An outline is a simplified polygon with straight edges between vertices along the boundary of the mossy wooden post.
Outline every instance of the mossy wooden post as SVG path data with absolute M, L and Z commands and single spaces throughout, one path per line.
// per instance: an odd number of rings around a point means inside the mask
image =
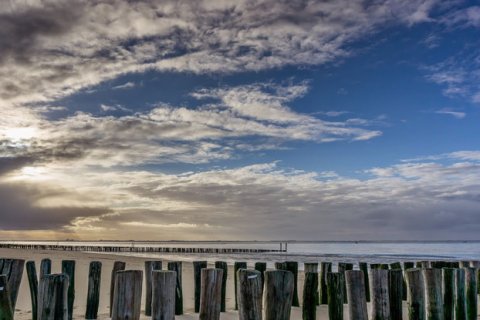
M 40 278 L 38 301 L 38 319 L 43 320 L 67 320 L 69 316 L 68 301 L 69 276 L 65 274 L 45 274 Z
M 353 268 L 353 264 L 349 263 L 344 263 L 340 262 L 339 264 L 338 262 L 338 272 L 342 274 L 343 282 L 343 287 L 342 285 L 343 291 L 344 303 L 348 303 L 347 295 L 346 292 L 346 288 L 345 271 L 354 269 Z
M 152 273 L 152 320 L 175 320 L 175 303 L 176 279 L 177 279 L 175 271 L 165 271 L 153 270 Z
M 183 313 L 183 300 L 182 279 L 182 262 L 176 261 L 173 262 L 168 262 L 168 267 L 167 265 L 168 270 L 177 272 L 176 273 L 176 280 L 175 301 L 175 315 L 182 315 Z
M 408 297 L 407 301 L 408 311 L 408 320 L 426 320 L 425 307 L 425 289 L 424 280 L 421 268 L 411 268 L 406 271 L 407 284 L 408 288 Z
M 443 308 L 442 285 L 442 272 L 440 269 L 428 268 L 423 269 L 423 274 L 425 283 L 426 303 L 426 319 L 431 320 L 444 320 Z
M 328 306 L 328 310 L 329 320 L 343 320 L 343 300 L 344 302 L 343 293 L 344 295 L 343 288 L 343 275 L 337 272 L 328 272 L 327 275 L 327 288 Z
M 327 279 L 327 274 L 331 272 L 332 272 L 332 263 L 330 262 L 321 262 L 320 267 L 320 281 L 319 286 L 320 300 L 320 304 L 324 305 L 329 303 L 328 302 Z
M 241 269 L 237 271 L 238 285 L 238 309 L 239 320 L 262 320 L 262 296 L 263 294 L 261 274 L 258 270 Z
M 222 269 L 223 271 L 222 283 L 221 296 L 221 312 L 225 312 L 226 310 L 226 287 L 228 275 L 228 266 L 226 262 L 222 261 L 216 261 L 215 264 L 215 268 Z
M 126 263 L 121 261 L 115 261 L 112 270 L 111 274 L 110 291 L 110 310 L 109 308 L 110 318 L 112 315 L 114 294 L 114 292 L 116 277 L 116 273 L 119 271 L 124 271 L 126 267 Z
M 289 320 L 290 318 L 291 307 L 293 299 L 294 283 L 294 276 L 290 271 L 280 270 L 276 270 L 272 271 L 266 271 L 265 274 L 264 300 L 265 304 L 264 308 L 265 316 L 264 320 Z
M 304 273 L 310 272 L 312 273 L 316 273 L 318 278 L 318 263 L 304 263 Z M 319 305 L 320 303 L 319 299 L 318 284 L 318 279 L 317 280 L 317 287 L 315 293 L 315 297 L 316 305 Z
M 14 318 L 14 310 L 11 304 L 10 295 L 8 291 L 8 285 L 7 276 L 5 275 L 0 275 L 0 319 L 5 320 L 13 320 Z
M 194 274 L 194 309 L 195 313 L 198 313 L 200 309 L 200 305 L 201 283 L 201 270 L 205 268 L 207 268 L 207 261 L 195 261 L 193 262 Z
M 316 318 L 317 299 L 316 299 L 318 291 L 318 273 L 314 272 L 305 272 L 304 276 L 303 301 L 302 312 L 302 316 L 303 320 L 315 320 Z
M 403 285 L 403 273 L 401 268 L 399 269 L 393 269 L 389 270 L 389 292 L 390 314 L 391 320 L 402 320 L 402 307 Z
M 40 278 L 45 275 L 50 274 L 51 274 L 51 264 L 52 264 L 50 259 L 49 258 L 45 258 L 43 259 L 42 259 L 40 264 L 40 268 L 39 272 L 40 272 L 39 278 Z
M 287 270 L 287 267 L 286 262 L 275 262 L 275 269 L 278 270 Z
M 472 268 L 464 268 L 465 272 L 465 282 L 466 304 L 466 320 L 477 320 L 477 296 L 476 269 Z
M 365 286 L 365 279 L 362 270 L 350 270 L 345 273 L 347 289 L 349 313 L 349 320 L 368 320 L 367 308 Z
M 396 270 L 400 269 L 401 271 L 402 267 L 400 262 L 393 262 L 395 263 L 390 263 L 390 270 Z
M 21 282 L 24 271 L 25 260 L 19 259 L 10 259 L 9 262 L 9 269 L 7 274 L 8 278 L 7 279 L 10 296 L 12 308 L 15 310 L 16 303 Z
M 264 282 L 264 273 L 267 269 L 267 265 L 266 262 L 256 262 L 253 268 L 261 273 L 261 286 L 263 292 Z
M 212 268 L 205 268 L 201 270 L 201 296 L 200 301 L 199 320 L 219 320 L 220 318 L 221 294 L 223 271 L 222 269 Z
M 403 265 L 403 271 L 404 269 L 403 278 L 404 278 L 403 283 L 403 295 L 402 297 L 403 301 L 407 301 L 408 289 L 407 284 L 406 271 L 409 269 L 414 268 L 414 263 L 412 262 L 404 262 Z
M 363 272 L 365 291 L 366 301 L 369 302 L 370 302 L 370 293 L 369 280 L 368 263 L 364 262 L 359 262 L 359 269 Z
M 371 320 L 390 320 L 390 314 L 389 291 L 389 270 L 381 269 L 372 269 L 370 275 L 371 302 Z
M 247 269 L 247 263 L 245 262 L 234 262 L 234 296 L 235 306 L 235 310 L 238 310 L 238 303 L 237 294 L 238 286 L 237 271 L 240 269 Z
M 466 305 L 465 282 L 465 270 L 461 268 L 462 269 L 455 269 L 455 320 L 466 320 Z
M 101 276 L 102 264 L 100 261 L 92 261 L 89 266 L 88 285 L 87 298 L 87 302 L 85 314 L 85 319 L 97 319 L 99 305 L 100 293 Z
M 454 319 L 455 301 L 455 269 L 451 268 L 443 268 L 442 272 L 443 274 L 443 303 L 444 315 L 445 319 Z
M 162 268 L 162 261 L 155 260 L 153 261 L 145 261 L 144 265 L 145 269 L 145 286 L 146 290 L 145 305 L 145 314 L 146 316 L 150 316 L 152 315 L 151 311 L 152 305 L 152 272 L 156 270 L 161 270 Z
M 140 320 L 143 273 L 141 270 L 126 270 L 124 271 L 117 271 L 115 279 L 114 294 L 112 316 L 112 320 Z
M 296 307 L 300 306 L 298 294 L 298 262 L 294 261 L 287 261 L 285 262 L 286 268 L 286 270 L 292 272 L 294 276 L 294 290 L 293 297 L 292 306 Z
M 63 260 L 62 263 L 62 273 L 67 275 L 69 280 L 68 293 L 68 320 L 72 320 L 73 310 L 75 295 L 75 261 L 73 260 Z
M 35 261 L 29 261 L 26 263 L 26 267 L 29 284 L 31 301 L 32 309 L 32 320 L 37 320 L 37 316 L 38 286 L 38 281 L 36 269 L 35 265 Z

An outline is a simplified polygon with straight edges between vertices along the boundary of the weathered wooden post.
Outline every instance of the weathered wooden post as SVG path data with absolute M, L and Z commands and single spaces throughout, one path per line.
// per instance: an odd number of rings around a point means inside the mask
M 298 262 L 294 261 L 287 261 L 285 262 L 286 268 L 286 270 L 292 272 L 294 276 L 294 290 L 293 297 L 292 306 L 296 307 L 300 306 L 298 294 Z
M 343 291 L 344 303 L 348 303 L 346 291 L 346 284 L 345 275 L 345 271 L 354 269 L 353 268 L 353 264 L 349 263 L 344 263 L 340 262 L 339 264 L 338 262 L 338 272 L 343 275 L 342 276 L 343 286 L 342 285 Z
M 291 272 L 283 270 L 276 270 L 274 271 L 266 271 L 265 274 L 264 300 L 265 304 L 264 308 L 265 312 L 265 320 L 290 320 L 290 314 L 293 297 L 294 283 L 293 285 L 294 277 Z
M 63 260 L 62 263 L 62 273 L 67 275 L 69 280 L 68 291 L 68 320 L 72 320 L 73 310 L 75 295 L 75 261 L 73 260 Z
M 324 305 L 329 303 L 328 302 L 327 279 L 327 274 L 331 272 L 332 272 L 332 263 L 330 262 L 321 262 L 320 267 L 320 282 L 319 286 L 320 286 L 319 290 L 320 296 L 320 304 Z
M 275 265 L 275 269 L 278 270 L 287 270 L 286 262 L 275 262 L 274 265 Z
M 114 294 L 114 292 L 116 277 L 116 273 L 119 271 L 124 271 L 126 267 L 126 263 L 121 261 L 115 261 L 112 270 L 111 274 L 110 291 L 110 310 L 109 308 L 110 318 L 112 315 Z
M 168 262 L 168 270 L 177 272 L 176 273 L 176 280 L 175 301 L 175 315 L 182 315 L 183 313 L 183 301 L 182 280 L 182 262 L 176 261 L 174 262 Z
M 123 271 L 117 271 L 115 279 L 114 294 L 112 316 L 112 320 L 139 320 L 141 309 L 141 298 L 142 292 L 143 272 L 140 270 L 127 270 Z
M 304 263 L 304 273 L 310 272 L 312 273 L 316 273 L 318 278 L 318 263 Z M 319 299 L 318 284 L 318 279 L 317 280 L 317 287 L 315 293 L 315 297 L 316 305 L 319 305 L 320 303 Z
M 38 301 L 38 319 L 43 320 L 67 320 L 69 316 L 68 303 L 68 297 L 69 277 L 65 274 L 44 274 L 40 279 Z
M 363 271 L 359 270 L 350 270 L 345 273 L 347 289 L 349 313 L 349 320 L 368 320 L 367 308 L 364 278 Z
M 370 275 L 371 301 L 371 315 L 370 319 L 375 320 L 390 320 L 390 314 L 389 291 L 389 270 L 381 269 L 372 269 Z
M 369 302 L 370 302 L 370 295 L 369 278 L 368 263 L 363 262 L 359 262 L 359 268 L 363 273 L 364 279 L 365 291 L 366 301 Z
M 401 268 L 399 268 L 389 270 L 389 294 L 390 312 L 390 316 L 391 320 L 402 320 L 402 315 L 403 315 L 402 311 L 403 281 L 403 273 Z
M 199 320 L 220 320 L 221 293 L 223 271 L 222 269 L 210 268 L 205 268 L 201 270 L 201 296 L 200 301 Z
M 47 258 L 45 258 L 41 260 L 40 267 L 40 273 L 39 278 L 40 278 L 45 275 L 50 274 L 51 274 L 51 260 Z
M 31 300 L 32 308 L 32 320 L 37 320 L 37 316 L 38 286 L 38 281 L 36 269 L 35 265 L 35 261 L 29 261 L 26 263 L 26 267 L 29 284 Z M 1 319 L 1 314 L 0 317 Z
M 226 262 L 222 261 L 216 261 L 215 264 L 215 268 L 224 270 L 223 271 L 222 283 L 221 296 L 221 312 L 225 312 L 226 310 L 226 288 L 228 273 L 228 266 Z
M 0 275 L 0 319 L 5 320 L 14 320 L 14 310 L 12 307 L 10 298 L 10 294 L 8 290 L 8 283 L 7 276 L 3 275 Z
M 411 268 L 406 271 L 406 275 L 408 288 L 408 297 L 407 301 L 408 309 L 408 320 L 426 320 L 425 305 L 425 289 L 424 280 L 421 268 Z
M 152 272 L 156 270 L 161 270 L 162 268 L 162 261 L 155 260 L 153 261 L 145 261 L 144 265 L 145 269 L 145 286 L 146 290 L 145 305 L 145 314 L 146 316 L 150 316 L 152 315 L 151 311 L 152 307 Z
M 175 312 L 176 288 L 177 276 L 175 271 L 164 271 L 152 270 L 152 320 L 175 320 Z
M 442 272 L 443 274 L 443 297 L 444 315 L 445 319 L 454 319 L 455 301 L 455 269 L 451 268 L 443 268 Z
M 318 285 L 318 273 L 314 272 L 305 272 L 304 286 L 303 291 L 303 297 L 302 316 L 303 320 L 315 320 L 316 318 L 317 299 L 318 289 L 317 291 Z
M 102 263 L 99 261 L 91 261 L 89 268 L 88 284 L 87 299 L 87 304 L 86 308 L 85 319 L 97 319 L 99 304 L 100 293 L 101 275 Z
M 408 289 L 407 282 L 406 271 L 409 269 L 414 268 L 414 263 L 412 262 L 404 262 L 403 265 L 404 274 L 403 279 L 404 277 L 403 284 L 403 294 L 402 299 L 405 301 L 407 301 L 407 297 Z
M 261 273 L 261 286 L 263 292 L 264 282 L 264 272 L 266 271 L 267 267 L 267 266 L 266 262 L 256 262 L 253 268 Z
M 390 263 L 390 270 L 396 270 L 400 269 L 401 271 L 402 267 L 400 262 L 393 262 L 395 263 Z
M 201 270 L 205 268 L 207 268 L 207 261 L 195 261 L 193 262 L 194 274 L 194 309 L 195 313 L 198 313 L 200 309 L 200 305 L 201 283 Z
M 238 285 L 238 310 L 239 320 L 262 320 L 262 297 L 263 291 L 262 286 L 261 273 L 256 270 L 240 269 L 237 271 Z
M 444 320 L 443 308 L 442 285 L 442 272 L 440 269 L 426 268 L 423 271 L 424 280 L 425 284 L 426 302 L 426 318 L 429 320 Z
M 477 293 L 476 269 L 472 268 L 464 268 L 465 272 L 466 302 L 466 316 L 467 320 L 477 320 Z
M 238 299 L 237 294 L 238 286 L 237 271 L 240 269 L 247 269 L 247 263 L 245 262 L 234 262 L 234 292 L 235 306 L 235 310 L 238 310 Z
M 343 300 L 344 302 L 343 293 L 344 295 L 343 288 L 343 275 L 337 272 L 328 272 L 327 275 L 327 288 L 328 304 L 328 308 L 329 320 L 343 320 Z
M 3 269 L 3 273 L 7 275 L 8 290 L 9 290 L 12 308 L 15 310 L 16 303 L 24 269 L 25 261 L 21 259 L 8 259 Z
M 455 320 L 466 320 L 466 305 L 465 282 L 465 269 L 455 269 L 455 292 L 456 290 L 455 299 Z

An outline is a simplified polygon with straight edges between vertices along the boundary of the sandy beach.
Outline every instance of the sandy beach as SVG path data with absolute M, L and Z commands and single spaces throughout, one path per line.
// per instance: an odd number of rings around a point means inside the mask
M 89 262 L 94 261 L 102 261 L 102 273 L 99 312 L 99 319 L 109 319 L 109 300 L 110 276 L 113 264 L 117 260 L 126 262 L 128 270 L 144 270 L 144 261 L 153 259 L 147 258 L 85 252 L 41 251 L 0 249 L 0 258 L 16 258 L 35 261 L 38 272 L 41 259 L 49 257 L 52 261 L 52 273 L 59 273 L 61 269 L 61 260 L 75 260 L 76 262 L 74 319 L 84 319 L 87 291 Z M 194 314 L 193 269 L 192 262 L 183 262 L 182 276 L 183 280 L 184 310 L 185 314 L 175 319 L 198 319 L 198 314 Z M 21 320 L 31 319 L 31 304 L 29 286 L 26 271 L 24 272 L 15 312 L 15 318 Z M 221 314 L 221 319 L 228 320 L 238 319 L 237 313 L 234 309 L 234 297 L 233 266 L 229 265 L 227 285 L 227 294 L 226 298 L 227 312 Z M 317 308 L 317 320 L 328 320 L 328 306 L 322 305 Z M 292 307 L 291 319 L 302 319 L 302 308 Z M 299 298 L 301 302 L 304 276 L 303 272 L 299 272 L 298 278 Z M 142 297 L 142 319 L 149 319 L 143 314 L 145 303 L 145 285 L 144 283 Z M 349 319 L 347 305 L 344 305 L 344 319 Z M 406 305 L 404 302 L 404 312 L 403 319 L 407 319 Z M 168 261 L 159 257 L 158 259 L 163 261 L 164 270 Z M 208 267 L 215 267 L 210 262 Z M 248 266 L 254 268 L 249 262 Z

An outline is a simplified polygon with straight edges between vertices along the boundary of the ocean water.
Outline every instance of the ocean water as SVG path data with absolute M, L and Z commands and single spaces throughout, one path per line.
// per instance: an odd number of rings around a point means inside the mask
M 302 270 L 304 262 L 315 262 L 326 261 L 333 262 L 334 266 L 339 262 L 348 262 L 355 263 L 359 261 L 373 263 L 384 263 L 425 260 L 480 260 L 480 242 L 467 241 L 461 242 L 335 242 L 296 242 L 288 242 L 287 252 L 252 253 L 234 254 L 194 254 L 180 253 L 176 254 L 168 253 L 114 253 L 123 255 L 185 261 L 204 260 L 211 262 L 218 260 L 226 261 L 231 264 L 235 261 L 245 261 L 251 264 L 257 261 L 265 261 L 269 267 L 273 267 L 275 262 L 289 260 L 298 261 Z M 15 241 L 15 243 L 45 243 L 63 245 L 84 245 L 125 246 L 179 247 L 216 248 L 247 248 L 280 249 L 280 241 L 256 241 L 252 242 L 238 241 L 223 242 L 219 241 L 208 242 L 204 241 L 187 242 L 183 241 L 166 241 L 162 242 L 154 241 L 149 242 L 133 241 L 112 241 L 90 242 L 64 241 L 35 242 Z M 281 245 L 285 249 L 285 241 Z M 14 241 L 0 241 L 11 243 Z

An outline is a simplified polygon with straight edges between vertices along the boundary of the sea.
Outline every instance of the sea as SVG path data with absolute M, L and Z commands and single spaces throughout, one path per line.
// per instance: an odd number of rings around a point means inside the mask
M 135 256 L 146 258 L 185 261 L 205 260 L 211 263 L 220 260 L 232 264 L 236 261 L 244 261 L 251 264 L 260 261 L 267 262 L 267 267 L 273 267 L 275 262 L 288 261 L 299 261 L 299 269 L 303 270 L 303 263 L 320 262 L 332 262 L 334 266 L 340 262 L 355 263 L 359 262 L 378 263 L 385 263 L 428 260 L 451 261 L 455 260 L 462 261 L 469 261 L 480 260 L 480 241 L 434 241 L 430 242 L 418 241 L 287 241 L 86 241 L 0 241 L 0 243 L 17 243 L 71 245 L 120 246 L 177 247 L 216 248 L 252 248 L 276 250 L 287 249 L 283 252 L 247 253 L 236 254 L 166 253 L 143 253 L 127 252 L 115 253 L 116 255 Z

